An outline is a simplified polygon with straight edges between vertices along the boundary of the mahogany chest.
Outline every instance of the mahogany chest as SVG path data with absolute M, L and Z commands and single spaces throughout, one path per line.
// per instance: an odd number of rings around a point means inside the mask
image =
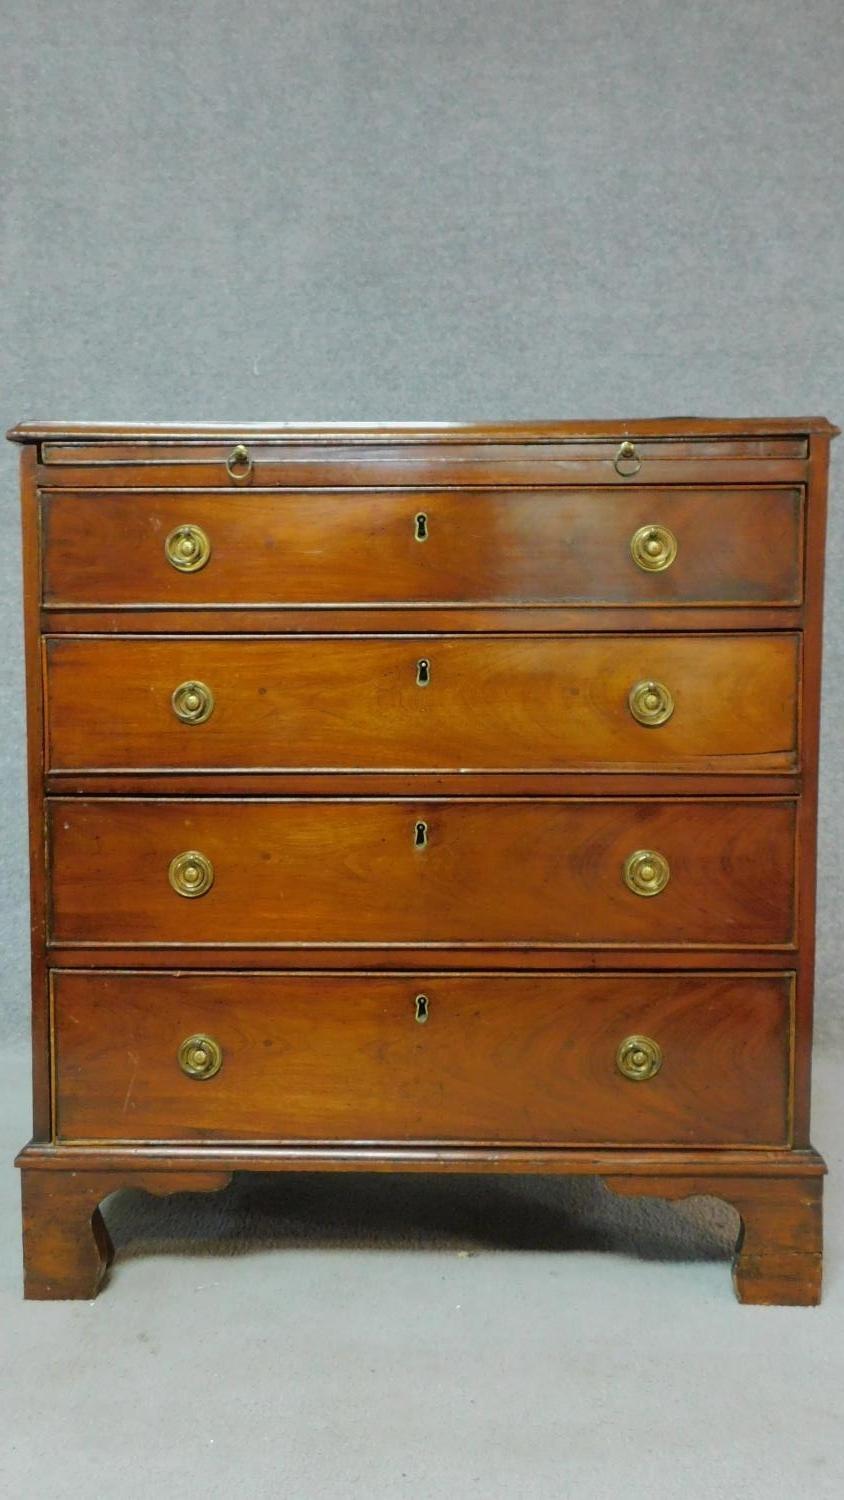
M 735 1206 L 742 1222 L 733 1280 L 744 1302 L 816 1303 L 820 1293 L 822 1161 L 810 1146 L 809 1115 L 822 571 L 830 423 L 825 420 L 673 420 L 618 423 L 385 427 L 81 426 L 27 423 L 12 430 L 22 458 L 32 880 L 34 1136 L 20 1155 L 27 1296 L 91 1297 L 110 1254 L 98 1203 L 122 1185 L 160 1193 L 223 1188 L 234 1171 L 352 1170 L 598 1174 L 613 1191 L 677 1198 L 713 1193 Z

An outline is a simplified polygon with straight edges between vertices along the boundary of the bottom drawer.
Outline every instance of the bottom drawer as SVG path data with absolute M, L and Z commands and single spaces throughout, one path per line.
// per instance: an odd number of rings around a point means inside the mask
M 792 976 L 788 974 L 437 975 L 160 973 L 63 971 L 53 974 L 57 1136 L 61 1140 L 440 1142 L 521 1144 L 784 1145 L 788 1140 Z

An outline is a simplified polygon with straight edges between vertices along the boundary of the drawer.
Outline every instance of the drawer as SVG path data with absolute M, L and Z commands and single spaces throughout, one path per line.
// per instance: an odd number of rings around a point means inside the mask
M 595 767 L 713 770 L 791 769 L 796 760 L 798 635 L 741 635 L 731 636 L 456 637 L 378 638 L 128 638 L 54 637 L 47 643 L 48 765 L 55 772 L 90 769 L 500 770 L 549 771 Z
M 558 976 L 185 974 L 64 971 L 53 975 L 57 1132 L 60 1139 L 461 1142 L 657 1145 L 782 1145 L 787 1139 L 792 976 L 777 974 Z M 204 1049 L 184 1045 L 192 1038 L 207 1038 Z
M 55 944 L 310 946 L 585 946 L 702 947 L 789 946 L 793 936 L 795 805 L 788 799 L 426 800 L 296 800 L 250 801 L 50 798 L 51 932 Z
M 557 605 L 590 603 L 623 605 L 794 604 L 801 600 L 802 502 L 799 488 L 707 488 L 694 490 L 653 488 L 500 492 L 335 493 L 160 494 L 137 492 L 45 492 L 42 498 L 45 601 L 52 606 L 211 605 Z M 185 570 L 172 564 L 184 527 L 194 527 L 192 562 L 207 557 L 202 567 Z

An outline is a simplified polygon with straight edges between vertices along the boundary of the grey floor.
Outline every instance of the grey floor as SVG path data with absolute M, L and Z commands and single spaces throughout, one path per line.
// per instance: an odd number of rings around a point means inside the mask
M 680 1207 L 613 1199 L 593 1181 L 321 1177 L 237 1179 L 225 1195 L 157 1200 L 125 1192 L 106 1208 L 118 1252 L 109 1284 L 96 1303 L 26 1304 L 20 1299 L 18 1188 L 10 1158 L 27 1134 L 28 1080 L 24 1053 L 0 1055 L 0 1492 L 6 1500 L 59 1500 L 84 1496 L 275 1500 L 463 1500 L 613 1500 L 617 1497 L 728 1497 L 732 1500 L 839 1500 L 844 1490 L 844 1237 L 842 1064 L 821 1058 L 817 1071 L 815 1139 L 829 1161 L 826 1298 L 819 1310 L 741 1308 L 733 1301 L 727 1259 L 735 1224 L 730 1209 L 704 1201 Z

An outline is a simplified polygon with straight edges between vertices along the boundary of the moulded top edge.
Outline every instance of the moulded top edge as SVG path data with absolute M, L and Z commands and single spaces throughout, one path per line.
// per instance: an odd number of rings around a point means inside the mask
M 7 431 L 8 440 L 19 443 L 74 441 L 113 443 L 136 441 L 145 443 L 233 441 L 246 437 L 280 443 L 423 443 L 517 443 L 585 438 L 747 436 L 824 433 L 836 436 L 841 430 L 823 416 L 759 418 L 710 418 L 683 416 L 624 420 L 506 422 L 486 424 L 435 422 L 401 423 L 212 423 L 208 422 L 148 424 L 22 421 Z

